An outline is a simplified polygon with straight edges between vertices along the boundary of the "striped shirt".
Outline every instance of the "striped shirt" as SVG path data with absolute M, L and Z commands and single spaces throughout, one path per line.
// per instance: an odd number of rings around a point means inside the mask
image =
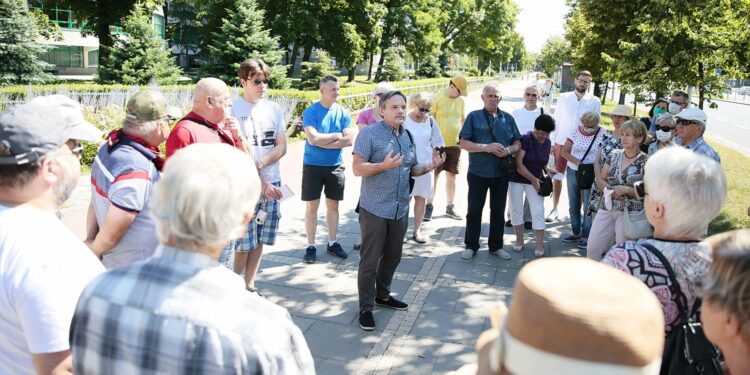
M 145 261 L 110 271 L 95 279 L 82 293 L 71 326 L 71 346 L 75 374 L 133 374 L 138 373 L 189 374 L 315 374 L 314 362 L 304 337 L 286 310 L 245 289 L 243 278 L 221 265 L 216 259 L 201 253 L 161 245 L 154 256 Z
M 141 146 L 132 142 L 120 143 L 114 148 L 105 142 L 99 149 L 92 167 L 91 177 L 92 201 L 98 226 L 102 228 L 108 211 L 112 205 L 128 212 L 138 212 L 136 217 L 118 243 L 103 254 L 102 262 L 106 268 L 120 267 L 151 256 L 158 244 L 155 224 L 149 213 L 149 199 L 152 193 L 153 184 L 159 179 L 159 173 L 154 165 L 142 152 L 151 153 L 142 146 L 140 152 L 133 147 Z

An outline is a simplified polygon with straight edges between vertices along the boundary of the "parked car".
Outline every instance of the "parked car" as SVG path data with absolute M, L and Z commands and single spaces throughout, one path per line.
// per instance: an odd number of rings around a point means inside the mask
M 742 95 L 750 95 L 750 86 L 743 86 L 739 88 L 738 93 Z

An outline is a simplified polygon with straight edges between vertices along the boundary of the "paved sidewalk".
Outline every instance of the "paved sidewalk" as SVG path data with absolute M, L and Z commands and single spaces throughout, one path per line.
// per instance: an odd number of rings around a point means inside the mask
M 396 296 L 410 304 L 408 311 L 397 311 L 376 307 L 374 313 L 377 326 L 374 332 L 365 332 L 358 327 L 357 271 L 360 252 L 351 250 L 360 230 L 354 210 L 359 193 L 360 180 L 351 174 L 351 148 L 344 151 L 347 169 L 346 196 L 340 207 L 339 241 L 350 255 L 345 261 L 326 254 L 324 204 L 320 208 L 318 226 L 318 262 L 311 265 L 302 262 L 306 241 L 304 231 L 304 204 L 299 199 L 303 143 L 290 144 L 287 155 L 282 159 L 282 176 L 297 196 L 283 203 L 280 233 L 275 246 L 265 248 L 257 285 L 268 299 L 288 309 L 305 335 L 319 374 L 416 374 L 445 373 L 475 360 L 474 347 L 478 335 L 490 326 L 488 311 L 499 301 L 509 302 L 514 282 L 520 268 L 527 262 L 533 260 L 533 234 L 527 230 L 526 239 L 529 243 L 521 253 L 513 253 L 509 248 L 514 237 L 510 228 L 506 228 L 506 248 L 513 256 L 512 260 L 506 261 L 488 255 L 486 244 L 488 229 L 488 207 L 485 207 L 482 249 L 472 261 L 461 260 L 465 220 L 454 220 L 444 216 L 445 188 L 439 187 L 435 201 L 435 217 L 424 225 L 423 233 L 430 238 L 425 246 L 407 241 L 392 287 Z M 64 209 L 66 223 L 83 238 L 86 207 L 88 203 L 88 176 L 83 176 L 74 196 Z M 548 256 L 580 255 L 579 250 L 560 242 L 561 235 L 570 229 L 566 220 L 547 225 Z M 514 81 L 504 85 L 502 108 L 509 111 L 522 105 L 520 97 L 525 81 Z M 462 156 L 461 174 L 457 180 L 456 209 L 463 216 L 466 212 L 466 175 L 468 156 L 465 152 Z M 466 103 L 469 110 L 482 108 L 478 92 L 472 92 Z M 559 212 L 567 214 L 567 201 L 564 190 Z M 552 203 L 548 198 L 545 213 Z

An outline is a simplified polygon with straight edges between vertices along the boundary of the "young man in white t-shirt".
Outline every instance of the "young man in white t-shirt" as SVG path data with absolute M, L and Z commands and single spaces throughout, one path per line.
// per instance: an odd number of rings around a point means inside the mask
M 60 95 L 38 98 L 0 113 L 0 323 L 0 373 L 27 374 L 72 373 L 72 363 L 69 344 L 69 331 L 75 307 L 81 292 L 92 279 L 105 270 L 96 256 L 56 217 L 56 211 L 76 187 L 80 171 L 80 140 L 100 142 L 103 133 L 84 120 L 78 103 Z
M 231 115 L 239 121 L 241 134 L 248 151 L 255 161 L 257 169 L 261 178 L 263 191 L 256 206 L 254 218 L 249 222 L 247 234 L 236 244 L 235 263 L 235 272 L 240 273 L 245 270 L 246 289 L 256 293 L 255 278 L 259 265 L 264 245 L 274 245 L 280 218 L 281 181 L 279 160 L 285 155 L 287 147 L 284 113 L 279 105 L 264 98 L 270 78 L 270 69 L 266 63 L 258 59 L 249 59 L 242 62 L 238 70 L 239 79 L 243 89 L 243 95 L 233 101 Z

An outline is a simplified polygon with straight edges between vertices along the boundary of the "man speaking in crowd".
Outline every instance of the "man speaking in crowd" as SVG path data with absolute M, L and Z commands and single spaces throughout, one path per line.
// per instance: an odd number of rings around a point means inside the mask
M 401 259 L 403 240 L 408 224 L 409 197 L 411 186 L 410 179 L 430 172 L 445 161 L 445 156 L 435 151 L 430 164 L 417 164 L 416 147 L 412 136 L 403 126 L 406 114 L 406 98 L 400 91 L 392 91 L 382 95 L 379 104 L 383 120 L 366 128 L 358 135 L 353 152 L 353 171 L 356 176 L 362 176 L 359 216 L 362 240 L 358 277 L 359 305 L 359 325 L 364 330 L 369 331 L 376 328 L 372 312 L 373 304 L 400 310 L 406 310 L 408 305 L 390 296 L 390 286 L 396 269 Z

